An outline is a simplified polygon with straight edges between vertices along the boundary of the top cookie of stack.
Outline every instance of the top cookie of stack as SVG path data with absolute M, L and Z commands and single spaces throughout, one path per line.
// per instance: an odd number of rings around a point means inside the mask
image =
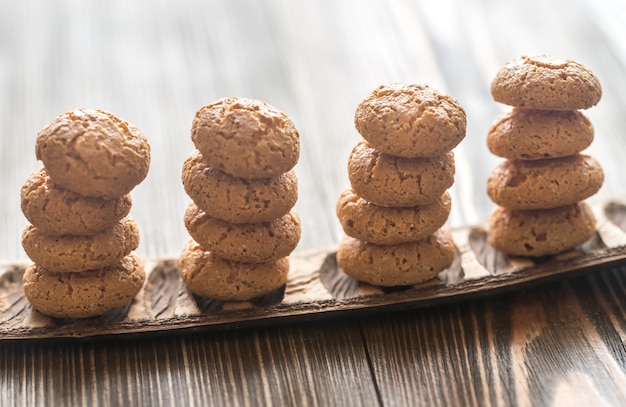
M 286 282 L 289 265 L 287 256 L 295 249 L 300 237 L 300 220 L 293 208 L 297 199 L 297 179 L 293 170 L 298 160 L 300 148 L 299 135 L 292 121 L 283 113 L 263 102 L 251 99 L 234 97 L 221 99 L 198 110 L 193 121 L 191 136 L 196 149 L 184 162 L 182 174 L 183 185 L 192 202 L 187 209 L 184 220 L 191 239 L 179 257 L 179 270 L 188 288 L 196 294 L 220 300 L 248 300 L 279 288 Z
M 434 277 L 452 263 L 456 251 L 450 233 L 440 228 L 445 224 L 451 208 L 450 197 L 446 191 L 454 182 L 455 165 L 452 150 L 465 137 L 466 119 L 464 110 L 454 99 L 426 85 L 412 84 L 392 84 L 378 87 L 360 103 L 356 110 L 355 125 L 364 140 L 356 144 L 349 158 L 348 171 L 351 187 L 344 191 L 337 202 L 337 215 L 346 235 L 339 245 L 337 255 L 338 264 L 345 273 L 359 280 L 381 286 L 402 286 L 416 284 Z
M 147 176 L 150 160 L 150 147 L 144 135 L 135 127 L 114 115 L 100 110 L 80 109 L 59 115 L 39 132 L 36 142 L 36 155 L 45 166 L 31 175 L 21 189 L 21 208 L 29 223 L 22 236 L 22 246 L 35 264 L 27 269 L 24 276 L 24 291 L 31 303 L 42 313 L 59 317 L 91 317 L 124 305 L 139 291 L 145 278 L 142 262 L 131 253 L 139 245 L 139 232 L 135 221 L 127 216 L 131 207 L 130 191 Z
M 531 57 L 524 56 L 505 64 L 498 72 L 491 85 L 491 91 L 495 100 L 513 107 L 494 122 L 488 132 L 487 145 L 492 153 L 506 159 L 493 170 L 487 181 L 487 193 L 498 206 L 490 218 L 488 240 L 497 249 L 513 255 L 536 256 L 555 254 L 579 245 L 591 237 L 595 231 L 595 218 L 584 200 L 597 192 L 603 183 L 604 177 L 601 166 L 592 156 L 579 154 L 590 145 L 594 137 L 593 125 L 580 110 L 590 108 L 599 102 L 602 92 L 599 80 L 589 69 L 572 60 L 543 55 Z
M 495 101 L 511 106 L 528 109 L 566 111 L 567 110 L 578 110 L 591 108 L 599 102 L 602 95 L 602 89 L 599 80 L 591 71 L 581 64 L 573 60 L 546 55 L 524 56 L 506 63 L 497 73 L 491 84 L 491 92 Z

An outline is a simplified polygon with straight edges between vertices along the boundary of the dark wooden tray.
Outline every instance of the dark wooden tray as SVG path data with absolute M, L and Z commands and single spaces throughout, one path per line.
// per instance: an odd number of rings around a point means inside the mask
M 349 312 L 368 313 L 391 309 L 422 307 L 510 290 L 554 279 L 573 276 L 626 261 L 626 200 L 612 200 L 593 207 L 598 220 L 598 230 L 594 237 L 576 249 L 555 256 L 540 258 L 513 258 L 496 251 L 486 242 L 484 225 L 475 225 L 452 230 L 457 249 L 457 258 L 450 268 L 439 274 L 438 278 L 424 284 L 408 287 L 385 289 L 358 282 L 344 274 L 336 265 L 334 248 L 295 253 L 291 257 L 291 268 L 289 282 L 279 290 L 249 302 L 222 302 L 195 296 L 185 289 L 177 271 L 175 259 L 161 259 L 145 261 L 148 274 L 146 285 L 133 301 L 125 307 L 97 318 L 79 320 L 50 318 L 39 313 L 30 306 L 23 293 L 21 280 L 26 264 L 0 264 L 0 339 L 19 339 L 84 337 L 232 327 L 253 324 L 265 324 L 326 317 Z

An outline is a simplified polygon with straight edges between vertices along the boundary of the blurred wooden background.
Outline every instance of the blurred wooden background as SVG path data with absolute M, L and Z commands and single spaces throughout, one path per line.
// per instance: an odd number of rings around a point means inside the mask
M 353 126 L 353 113 L 359 101 L 378 85 L 398 81 L 427 83 L 456 97 L 468 112 L 468 136 L 456 150 L 457 174 L 453 192 L 453 211 L 447 225 L 453 227 L 485 220 L 493 207 L 485 193 L 485 178 L 498 160 L 485 149 L 486 132 L 493 119 L 506 108 L 491 101 L 489 83 L 501 64 L 522 54 L 546 53 L 573 58 L 591 68 L 601 79 L 605 93 L 601 103 L 587 112 L 596 127 L 596 139 L 588 151 L 600 159 L 606 173 L 605 185 L 595 200 L 625 194 L 621 166 L 626 150 L 625 80 L 626 56 L 626 8 L 623 1 L 596 0 L 514 1 L 479 0 L 455 1 L 352 0 L 180 1 L 112 1 L 102 2 L 25 0 L 0 2 L 0 191 L 0 259 L 26 259 L 19 241 L 25 222 L 19 208 L 19 189 L 29 174 L 40 166 L 33 155 L 36 132 L 57 114 L 79 107 L 97 107 L 115 113 L 142 129 L 152 144 L 152 164 L 148 178 L 133 191 L 134 205 L 132 214 L 140 224 L 143 239 L 138 253 L 145 256 L 176 256 L 188 237 L 181 219 L 188 200 L 180 183 L 182 161 L 193 150 L 189 130 L 196 109 L 221 97 L 234 95 L 262 99 L 289 114 L 301 133 L 302 155 L 296 170 L 300 180 L 298 209 L 303 220 L 303 234 L 298 250 L 335 245 L 342 233 L 333 208 L 338 195 L 348 185 L 346 167 L 349 152 L 360 137 Z

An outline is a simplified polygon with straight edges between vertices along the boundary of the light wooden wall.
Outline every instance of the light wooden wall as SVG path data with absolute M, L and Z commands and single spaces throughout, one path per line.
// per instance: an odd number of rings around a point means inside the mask
M 152 166 L 147 180 L 135 189 L 133 212 L 143 233 L 139 254 L 152 257 L 176 256 L 188 237 L 181 219 L 188 200 L 180 184 L 180 165 L 193 148 L 188 131 L 196 109 L 220 97 L 234 95 L 262 99 L 291 115 L 301 133 L 302 155 L 296 170 L 300 180 L 298 209 L 303 220 L 303 234 L 298 250 L 335 245 L 342 233 L 333 208 L 338 195 L 348 184 L 346 170 L 347 156 L 359 137 L 353 125 L 354 108 L 369 91 L 380 84 L 399 81 L 427 83 L 451 94 L 465 107 L 468 117 L 468 136 L 456 150 L 457 172 L 453 193 L 453 211 L 447 225 L 453 227 L 485 220 L 493 206 L 485 194 L 485 179 L 498 160 L 485 147 L 486 132 L 492 120 L 506 108 L 491 101 L 488 84 L 502 63 L 523 54 L 548 53 L 575 59 L 591 68 L 600 78 L 605 90 L 602 102 L 587 113 L 596 126 L 596 139 L 588 152 L 599 158 L 606 172 L 606 184 L 593 201 L 626 194 L 622 168 L 626 151 L 626 8 L 623 1 L 596 0 L 512 1 L 488 0 L 440 0 L 436 1 L 340 0 L 131 1 L 119 0 L 103 2 L 25 0 L 0 2 L 0 149 L 0 259 L 25 259 L 19 238 L 25 222 L 19 208 L 19 189 L 29 174 L 40 166 L 33 155 L 36 132 L 57 114 L 79 107 L 96 107 L 111 111 L 143 129 L 152 146 Z

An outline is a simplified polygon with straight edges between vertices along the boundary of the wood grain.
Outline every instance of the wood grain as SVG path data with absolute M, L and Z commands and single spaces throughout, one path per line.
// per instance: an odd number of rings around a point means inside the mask
M 0 376 L 0 404 L 17 405 L 27 398 L 35 405 L 44 404 L 43 393 L 48 400 L 65 400 L 67 404 L 135 405 L 294 405 L 377 405 L 408 405 L 566 405 L 583 400 L 586 405 L 621 405 L 625 398 L 623 392 L 626 351 L 624 344 L 624 318 L 611 320 L 607 309 L 625 310 L 626 269 L 620 268 L 584 277 L 500 296 L 426 309 L 389 313 L 349 320 L 340 319 L 275 327 L 147 338 L 52 341 L 5 341 L 0 344 L 0 372 L 12 372 Z M 373 380 L 369 373 L 368 363 L 372 364 Z
M 322 406 L 339 405 L 371 406 L 377 399 L 357 322 L 332 322 L 287 326 L 274 329 L 262 328 L 213 334 L 201 333 L 149 339 L 101 340 L 91 341 L 3 342 L 0 347 L 0 402 L 2 406 L 23 405 L 28 401 L 28 405 L 96 405 L 119 406 L 129 405 L 162 406 L 175 405 L 190 406 L 225 405 L 231 406 L 282 405 Z
M 487 242 L 484 227 L 479 225 L 456 229 L 452 232 L 457 248 L 457 256 L 452 266 L 440 273 L 437 279 L 411 287 L 377 287 L 356 281 L 337 266 L 334 249 L 295 253 L 290 259 L 291 268 L 287 284 L 271 293 L 246 302 L 225 302 L 197 296 L 187 290 L 176 268 L 176 259 L 149 261 L 147 265 L 147 281 L 141 292 L 126 306 L 99 317 L 81 320 L 50 318 L 33 309 L 24 296 L 21 282 L 24 266 L 10 264 L 0 269 L 0 339 L 24 339 L 97 336 L 104 335 L 150 333 L 198 328 L 216 328 L 224 325 L 265 324 L 296 321 L 309 318 L 325 318 L 338 314 L 352 312 L 366 313 L 411 307 L 425 307 L 472 297 L 491 295 L 495 293 L 589 272 L 626 262 L 626 232 L 623 228 L 626 205 L 622 201 L 612 200 L 594 208 L 599 224 L 597 232 L 589 241 L 574 249 L 557 255 L 538 258 L 509 257 L 497 251 Z
M 384 405 L 474 405 L 478 406 L 537 405 L 567 406 L 578 405 L 623 405 L 626 401 L 626 369 L 623 319 L 608 319 L 607 307 L 624 310 L 626 268 L 617 268 L 574 279 L 478 301 L 464 302 L 429 310 L 406 312 L 361 320 L 362 329 Z M 608 298 L 604 290 L 614 293 Z
M 33 154 L 36 132 L 57 114 L 79 107 L 99 107 L 117 114 L 141 128 L 152 145 L 152 165 L 147 179 L 133 191 L 133 211 L 142 235 L 139 253 L 144 258 L 174 259 L 188 238 L 181 219 L 188 200 L 180 183 L 180 166 L 192 148 L 189 132 L 192 116 L 199 107 L 223 96 L 240 95 L 264 100 L 289 114 L 301 133 L 302 153 L 297 168 L 300 197 L 296 207 L 304 224 L 298 253 L 321 249 L 331 251 L 343 234 L 334 212 L 335 200 L 347 185 L 346 158 L 359 137 L 353 125 L 354 109 L 362 98 L 379 84 L 401 81 L 427 83 L 456 97 L 468 112 L 468 135 L 455 151 L 457 169 L 448 228 L 461 228 L 485 221 L 493 207 L 485 192 L 485 179 L 499 160 L 487 151 L 485 137 L 490 124 L 506 107 L 493 103 L 488 87 L 497 69 L 506 61 L 524 54 L 548 53 L 573 58 L 590 67 L 600 78 L 605 93 L 599 105 L 585 112 L 595 125 L 596 137 L 588 152 L 597 158 L 605 170 L 605 183 L 594 202 L 604 202 L 626 196 L 623 169 L 626 96 L 626 3 L 619 0 L 530 0 L 514 2 L 490 0 L 344 0 L 132 1 L 26 0 L 0 3 L 0 262 L 3 266 L 27 261 L 19 240 L 26 221 L 20 214 L 19 189 L 29 174 L 40 167 Z M 569 280 L 485 298 L 407 311 L 389 310 L 379 315 L 340 317 L 263 327 L 229 326 L 233 331 L 173 332 L 156 336 L 0 341 L 0 406 L 21 405 L 481 405 L 624 405 L 626 314 L 624 269 L 620 267 Z M 176 309 L 166 306 L 178 297 L 176 276 L 154 274 L 146 314 L 152 321 L 177 318 Z M 484 249 L 481 229 L 476 229 L 462 245 L 479 278 L 512 263 L 506 256 Z M 306 273 L 295 277 L 294 287 L 314 288 L 315 297 L 332 292 L 342 302 L 364 289 L 337 274 L 312 279 Z M 587 249 L 602 250 L 602 239 L 622 238 L 624 205 L 620 204 L 599 213 L 610 221 Z M 0 314 L 9 306 L 28 310 L 21 295 L 3 295 Z M 200 307 L 210 314 L 225 305 L 204 301 Z M 407 296 L 405 290 L 373 294 L 377 298 Z M 19 312 L 13 321 L 2 319 L 0 325 L 13 329 L 21 324 Z M 449 285 L 461 276 L 450 272 L 445 278 Z M 0 291 L 17 282 L 4 278 Z M 514 261 L 516 269 L 528 263 Z

